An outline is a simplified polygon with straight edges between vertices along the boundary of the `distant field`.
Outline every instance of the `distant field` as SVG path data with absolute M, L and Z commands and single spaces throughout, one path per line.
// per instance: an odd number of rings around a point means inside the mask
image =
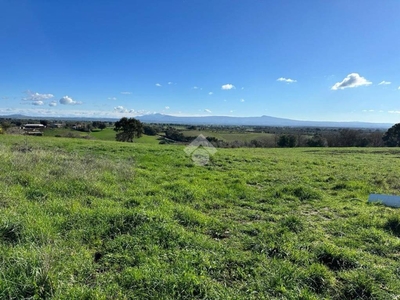
M 396 299 L 400 294 L 400 210 L 367 203 L 369 193 L 400 194 L 400 148 L 252 149 L 219 149 L 206 166 L 195 166 L 180 145 L 158 145 L 155 137 L 144 137 L 133 143 L 80 139 L 0 135 L 0 299 L 291 299 Z M 96 134 L 105 136 L 111 132 L 103 131 Z
M 251 140 L 258 139 L 272 139 L 272 141 L 275 137 L 274 134 L 262 133 L 254 133 L 250 132 L 242 133 L 238 133 L 216 132 L 208 131 L 194 130 L 186 130 L 181 132 L 186 136 L 197 136 L 201 134 L 202 134 L 207 137 L 213 137 L 229 142 L 237 141 L 250 142 Z
M 70 136 L 83 137 L 89 136 L 91 139 L 107 141 L 115 141 L 116 132 L 111 128 L 107 128 L 103 130 L 99 130 L 97 129 L 89 133 L 87 132 L 82 132 L 65 128 L 57 128 L 55 129 L 47 129 L 44 134 L 45 137 L 55 137 L 57 136 L 66 137 Z M 159 142 L 155 136 L 149 136 L 143 135 L 140 139 L 135 139 L 135 143 L 143 143 L 158 144 Z

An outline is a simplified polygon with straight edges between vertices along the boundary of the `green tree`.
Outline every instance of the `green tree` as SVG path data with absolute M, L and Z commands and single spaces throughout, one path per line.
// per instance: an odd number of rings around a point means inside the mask
M 400 123 L 398 123 L 389 128 L 388 130 L 384 135 L 382 138 L 384 142 L 384 145 L 390 147 L 395 147 L 400 146 Z
M 317 134 L 310 139 L 306 141 L 307 146 L 312 147 L 326 147 L 328 144 L 326 139 L 321 136 Z
M 154 126 L 146 125 L 144 127 L 144 134 L 152 136 L 156 136 L 158 134 L 158 130 Z
M 2 132 L 5 132 L 12 126 L 10 122 L 6 121 L 3 121 L 0 125 L 1 129 L 2 127 Z
M 296 137 L 292 135 L 281 135 L 278 140 L 277 145 L 280 147 L 295 147 L 296 145 Z
M 107 128 L 107 127 L 106 123 L 102 122 L 101 122 L 98 127 L 98 128 L 102 130 L 106 128 Z
M 133 118 L 128 118 L 124 117 L 119 120 L 120 121 L 115 122 L 114 126 L 114 131 L 118 132 L 117 133 L 116 135 L 116 139 L 117 141 L 128 142 L 133 142 L 133 138 L 138 138 L 142 136 L 143 130 L 143 125 L 140 121 Z

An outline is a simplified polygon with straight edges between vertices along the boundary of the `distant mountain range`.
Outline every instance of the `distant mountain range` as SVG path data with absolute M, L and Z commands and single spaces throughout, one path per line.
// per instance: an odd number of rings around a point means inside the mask
M 268 116 L 254 117 L 240 117 L 218 116 L 181 117 L 161 114 L 153 114 L 149 115 L 144 115 L 136 118 L 145 123 L 177 124 L 198 125 L 219 125 L 242 126 L 246 125 L 251 126 L 262 126 L 285 127 L 323 127 L 346 128 L 380 128 L 385 129 L 390 127 L 394 124 L 388 123 L 379 123 L 357 122 L 342 122 L 320 121 L 302 121 Z
M 173 124 L 196 125 L 208 125 L 231 126 L 260 126 L 283 127 L 321 127 L 325 128 L 329 127 L 334 128 L 368 128 L 385 129 L 389 128 L 394 124 L 390 123 L 379 123 L 357 122 L 343 122 L 321 121 L 304 121 L 281 118 L 273 117 L 264 115 L 260 117 L 240 117 L 218 116 L 196 116 L 192 117 L 176 116 L 166 115 L 157 113 L 134 117 L 144 123 Z M 69 120 L 72 121 L 102 121 L 113 122 L 119 120 L 116 118 L 94 118 L 72 117 L 35 117 L 20 115 L 10 115 L 6 116 L 0 116 L 0 118 L 27 119 Z

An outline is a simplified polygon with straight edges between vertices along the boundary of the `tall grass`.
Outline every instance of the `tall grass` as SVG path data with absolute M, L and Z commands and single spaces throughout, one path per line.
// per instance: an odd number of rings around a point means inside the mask
M 180 146 L 159 145 L 140 143 L 128 144 L 105 141 L 40 137 L 16 137 L 4 135 L 0 137 L 0 299 L 290 299 L 391 299 L 400 295 L 399 230 L 398 210 L 365 202 L 370 192 L 397 193 L 396 175 L 400 170 L 397 162 L 400 151 L 381 149 L 323 149 L 310 151 L 301 149 L 220 149 L 207 166 L 196 167 Z

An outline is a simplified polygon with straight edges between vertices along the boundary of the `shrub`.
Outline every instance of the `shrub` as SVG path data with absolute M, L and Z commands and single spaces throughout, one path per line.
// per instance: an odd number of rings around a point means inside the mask
M 384 228 L 393 234 L 399 237 L 400 237 L 400 218 L 398 215 L 394 215 L 390 217 L 389 217 L 384 226 Z

